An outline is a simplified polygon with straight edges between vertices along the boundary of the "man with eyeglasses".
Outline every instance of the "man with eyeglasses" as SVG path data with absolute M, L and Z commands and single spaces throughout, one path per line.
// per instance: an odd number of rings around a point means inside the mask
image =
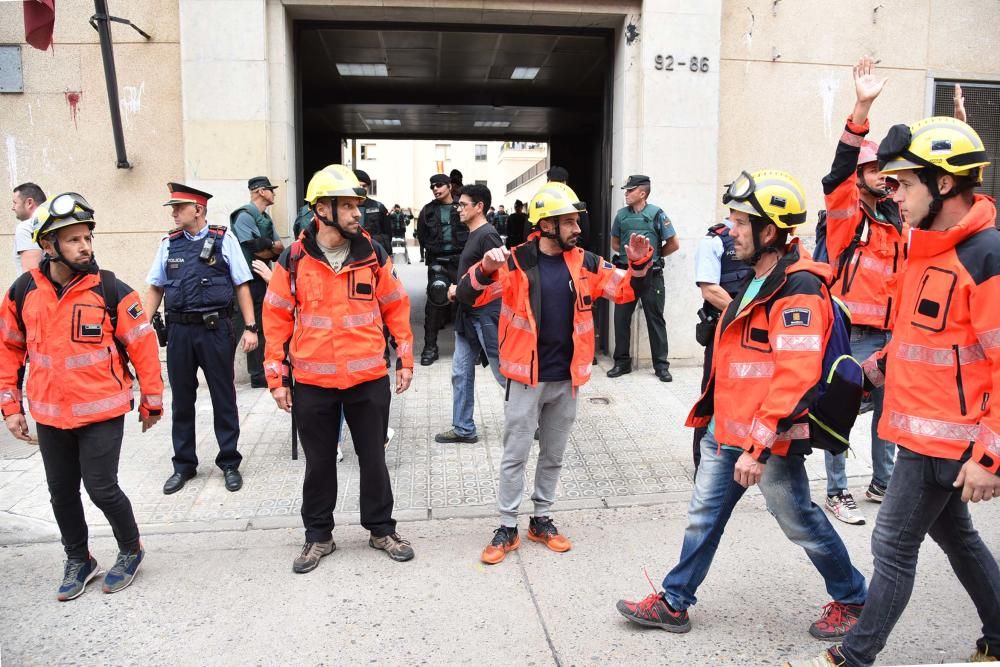
M 177 493 L 197 472 L 195 406 L 199 367 L 203 370 L 212 400 L 214 428 L 219 447 L 216 464 L 223 472 L 225 488 L 232 493 L 242 488 L 243 480 L 239 468 L 242 458 L 237 448 L 240 428 L 234 381 L 235 338 L 241 333 L 241 349 L 246 353 L 258 347 L 258 323 L 255 319 L 249 284 L 253 278 L 236 237 L 223 226 L 209 225 L 206 220 L 207 204 L 212 194 L 178 183 L 168 183 L 170 197 L 163 206 L 169 206 L 177 227 L 163 239 L 147 277 L 149 285 L 145 301 L 146 313 L 156 313 L 162 300 L 165 304 L 168 332 L 167 353 L 168 377 L 172 391 L 173 472 L 163 486 L 163 494 Z M 245 323 L 243 332 L 235 332 L 232 320 L 234 286 L 237 303 Z
M 430 177 L 430 186 L 434 198 L 420 210 L 417 226 L 417 234 L 425 253 L 425 262 L 428 268 L 428 286 L 440 277 L 446 277 L 449 284 L 454 285 L 458 279 L 458 262 L 468 236 L 468 229 L 461 223 L 452 193 L 452 180 L 448 175 L 439 173 Z M 435 305 L 429 297 L 425 303 L 424 345 L 420 360 L 421 366 L 429 366 L 440 357 L 437 342 L 438 333 L 451 313 L 451 304 Z
M 506 383 L 499 370 L 498 331 L 500 303 L 496 301 L 479 307 L 458 302 L 455 323 L 455 349 L 452 366 L 453 408 L 452 428 L 435 436 L 437 443 L 478 443 L 474 413 L 475 372 L 477 363 L 485 358 L 497 382 L 502 386 Z M 463 187 L 457 205 L 460 221 L 469 229 L 469 236 L 459 260 L 458 275 L 462 276 L 491 249 L 502 247 L 503 243 L 496 228 L 487 222 L 484 211 L 491 201 L 491 193 L 485 185 L 471 185 Z M 455 301 L 456 286 L 452 284 L 448 294 L 449 301 Z
M 687 609 L 697 602 L 696 591 L 706 578 L 732 512 L 749 487 L 759 484 L 768 509 L 788 538 L 802 548 L 823 579 L 832 600 L 808 630 L 817 639 L 842 637 L 857 621 L 866 599 L 866 579 L 852 564 L 844 544 L 823 511 L 811 501 L 809 479 L 804 459 L 811 450 L 808 396 L 822 376 L 823 358 L 833 327 L 833 302 L 829 292 L 830 268 L 802 253 L 794 232 L 806 219 L 805 195 L 798 181 L 784 171 L 765 170 L 749 174 L 745 171 L 729 187 L 721 202 L 728 207 L 736 258 L 753 266 L 753 276 L 726 307 L 716 330 L 712 368 L 708 384 L 688 416 L 687 426 L 707 426 L 679 560 L 663 580 L 663 591 L 655 591 L 642 600 L 617 602 L 617 611 L 634 624 L 685 634 L 692 627 Z M 768 574 L 767 562 L 747 565 L 750 578 Z
M 267 176 L 258 176 L 248 180 L 251 201 L 230 214 L 231 228 L 239 241 L 247 264 L 252 267 L 255 259 L 260 260 L 270 267 L 271 261 L 279 256 L 284 248 L 267 209 L 274 204 L 276 186 L 271 184 Z M 252 388 L 267 388 L 263 367 L 264 333 L 262 329 L 258 332 L 258 347 L 246 354 Z M 255 271 L 250 287 L 254 310 L 254 322 L 261 324 L 263 301 L 267 291 L 267 281 Z M 242 331 L 245 325 L 238 311 L 234 316 L 234 324 L 237 331 Z
M 77 193 L 64 193 L 41 205 L 34 216 L 33 239 L 46 253 L 39 267 L 22 274 L 5 294 L 0 310 L 0 407 L 9 431 L 18 439 L 39 445 L 54 514 L 67 558 L 57 600 L 66 601 L 79 597 L 102 570 L 88 548 L 88 528 L 80 495 L 81 481 L 93 503 L 103 512 L 114 532 L 120 554 L 103 580 L 104 593 L 117 592 L 132 584 L 145 554 L 131 503 L 117 482 L 125 415 L 133 408 L 133 378 L 129 369 L 130 360 L 140 385 L 139 418 L 144 432 L 161 418 L 163 387 L 156 340 L 137 293 L 108 271 L 99 271 L 93 249 L 94 209 Z M 37 423 L 38 443 L 30 435 L 21 400 L 18 380 L 28 358 L 32 361 L 26 393 L 30 410 Z

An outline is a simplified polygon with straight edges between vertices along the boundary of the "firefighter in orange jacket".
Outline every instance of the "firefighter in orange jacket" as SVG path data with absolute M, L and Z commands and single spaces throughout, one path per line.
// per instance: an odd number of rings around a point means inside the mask
M 20 381 L 27 359 L 32 363 L 25 390 L 29 408 L 37 423 L 38 439 L 54 513 L 67 557 L 58 600 L 76 599 L 102 570 L 88 549 L 88 530 L 79 493 L 81 479 L 93 503 L 101 509 L 110 523 L 119 546 L 119 555 L 104 580 L 103 591 L 118 592 L 133 582 L 144 554 L 130 501 L 118 485 L 117 473 L 123 434 L 124 415 L 133 408 L 133 381 L 125 359 L 131 359 L 141 387 L 139 418 L 145 432 L 161 418 L 163 388 L 156 339 L 136 292 L 108 272 L 99 272 L 93 253 L 94 210 L 78 193 L 64 193 L 44 203 L 36 212 L 32 239 L 41 246 L 46 256 L 38 268 L 19 276 L 0 304 L 0 406 L 8 428 L 16 438 L 33 443 L 21 404 Z
M 501 524 L 480 557 L 483 562 L 495 565 L 520 544 L 516 522 L 524 484 L 524 472 L 536 429 L 539 433 L 539 452 L 528 537 L 559 553 L 571 549 L 571 544 L 555 527 L 548 512 L 554 501 L 565 448 L 576 413 L 576 389 L 590 379 L 595 344 L 593 306 L 600 296 L 621 304 L 634 299 L 642 289 L 651 264 L 652 249 L 646 236 L 633 235 L 626 249 L 630 264 L 629 271 L 614 268 L 612 264 L 576 245 L 580 235 L 579 214 L 586 208 L 566 184 L 551 182 L 542 187 L 529 204 L 529 220 L 539 230 L 524 243 L 512 249 L 493 248 L 459 280 L 457 299 L 477 307 L 502 297 L 499 331 L 500 372 L 508 379 L 498 497 Z
M 697 602 L 696 591 L 706 577 L 733 509 L 748 487 L 759 484 L 769 510 L 789 540 L 802 547 L 821 576 L 832 599 L 808 631 L 817 638 L 841 637 L 858 617 L 866 598 L 865 577 L 852 565 L 847 549 L 822 510 L 812 502 L 804 457 L 811 452 L 808 413 L 809 397 L 822 376 L 823 359 L 833 325 L 832 299 L 828 287 L 830 268 L 811 259 L 790 236 L 806 219 L 805 198 L 800 184 L 785 171 L 765 170 L 750 174 L 744 172 L 730 185 L 722 200 L 729 208 L 736 257 L 752 265 L 755 272 L 723 313 L 717 328 L 709 383 L 688 417 L 687 426 L 707 426 L 679 562 L 663 579 L 663 590 L 638 601 L 619 600 L 617 611 L 634 623 L 682 633 L 691 630 L 688 608 Z
M 359 205 L 367 195 L 354 173 L 344 165 L 330 165 L 315 174 L 308 185 L 306 199 L 313 212 L 313 220 L 298 240 L 283 252 L 275 266 L 264 304 L 264 323 L 267 334 L 264 369 L 273 398 L 283 410 L 294 412 L 306 458 L 301 515 L 305 528 L 305 545 L 293 564 L 293 571 L 306 574 L 317 567 L 321 558 L 335 550 L 333 513 L 337 497 L 337 437 L 342 409 L 351 432 L 360 467 L 360 508 L 362 525 L 370 531 L 369 546 L 385 551 L 393 560 L 408 561 L 415 555 L 410 544 L 396 533 L 391 483 L 385 462 L 384 445 L 390 408 L 390 386 L 384 355 L 383 323 L 397 341 L 396 393 L 403 393 L 411 383 L 413 364 L 413 336 L 409 321 L 410 310 L 407 292 L 395 275 L 387 252 L 361 229 Z
M 890 336 L 890 314 L 897 280 L 905 266 L 908 229 L 895 202 L 888 197 L 891 193 L 877 163 L 877 143 L 864 139 L 869 130 L 868 113 L 887 80 L 875 77 L 875 67 L 870 57 L 864 57 L 854 68 L 856 103 L 838 144 L 831 172 L 822 179 L 827 209 L 827 246 L 836 277 L 831 290 L 851 311 L 851 343 L 854 356 L 862 360 L 884 348 Z M 871 430 L 872 478 L 865 494 L 873 502 L 881 502 L 892 471 L 896 445 L 879 437 L 876 427 L 883 411 L 884 394 L 880 389 L 872 392 L 871 399 L 874 414 Z M 834 456 L 826 452 L 828 509 L 844 522 L 865 523 L 847 488 L 844 455 Z
M 927 534 L 941 547 L 980 615 L 983 633 L 972 661 L 1000 660 L 1000 572 L 997 561 L 974 528 L 967 502 L 987 501 L 1000 496 L 1000 417 L 994 398 L 1000 377 L 1000 232 L 995 227 L 996 209 L 992 198 L 974 194 L 989 163 L 983 142 L 972 128 L 955 118 L 932 117 L 910 125 L 895 125 L 880 145 L 879 160 L 882 171 L 895 174 L 901 185 L 894 198 L 911 226 L 908 266 L 900 281 L 891 341 L 883 351 L 863 363 L 868 377 L 875 385 L 884 385 L 886 398 L 879 434 L 899 444 L 895 468 L 871 539 L 874 566 L 868 602 L 855 628 L 845 638 L 842 646 L 826 650 L 812 665 L 872 665 L 910 599 L 921 542 Z

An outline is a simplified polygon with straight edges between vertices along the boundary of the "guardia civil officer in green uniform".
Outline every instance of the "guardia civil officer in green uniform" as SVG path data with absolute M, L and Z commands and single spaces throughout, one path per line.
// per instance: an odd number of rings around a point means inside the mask
M 611 246 L 613 251 L 620 252 L 621 239 L 629 239 L 632 234 L 640 234 L 648 238 L 653 248 L 653 264 L 643 292 L 632 302 L 615 305 L 614 321 L 615 335 L 614 366 L 606 375 L 614 378 L 631 372 L 630 336 L 632 319 L 637 303 L 641 301 L 646 320 L 652 360 L 655 374 L 662 382 L 672 382 L 672 377 L 669 371 L 667 334 L 663 314 L 665 301 L 663 271 L 664 257 L 676 251 L 680 247 L 673 225 L 661 208 L 647 202 L 651 189 L 650 177 L 643 175 L 631 175 L 624 187 L 626 206 L 619 210 L 613 222 L 611 233 Z
M 354 170 L 354 173 L 364 188 L 367 196 L 359 207 L 362 216 L 361 225 L 368 233 L 372 239 L 376 241 L 391 255 L 392 251 L 391 241 L 393 233 L 392 224 L 385 206 L 370 196 L 372 192 L 372 181 L 369 175 L 364 170 Z
M 230 213 L 231 229 L 239 242 L 248 266 L 253 269 L 254 260 L 260 260 L 270 267 L 272 261 L 280 255 L 284 248 L 267 209 L 274 204 L 276 186 L 271 184 L 267 176 L 259 176 L 249 179 L 250 202 Z M 264 333 L 262 329 L 258 333 L 258 347 L 246 353 L 248 370 L 253 388 L 267 388 L 263 369 Z M 262 307 L 268 284 L 254 269 L 253 278 L 249 285 L 253 306 L 255 321 L 259 325 L 262 321 Z M 243 331 L 245 324 L 238 308 L 234 315 L 235 332 Z

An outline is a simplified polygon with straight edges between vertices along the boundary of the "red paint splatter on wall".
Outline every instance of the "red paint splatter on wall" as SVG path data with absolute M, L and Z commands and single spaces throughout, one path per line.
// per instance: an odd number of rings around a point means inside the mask
M 71 116 L 75 127 L 77 127 L 78 106 L 82 96 L 82 91 L 78 92 L 65 92 L 65 98 L 70 108 Z

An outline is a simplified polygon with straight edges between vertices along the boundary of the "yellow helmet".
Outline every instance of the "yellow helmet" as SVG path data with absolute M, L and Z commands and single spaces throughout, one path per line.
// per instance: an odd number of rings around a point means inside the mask
M 978 183 L 982 182 L 983 168 L 990 163 L 982 141 L 974 129 L 964 122 L 952 117 L 930 117 L 908 126 L 901 124 L 893 126 L 886 137 L 881 143 L 878 153 L 880 169 L 884 173 L 929 167 L 936 167 L 956 176 L 970 176 Z
M 44 236 L 56 230 L 76 224 L 86 223 L 92 231 L 96 224 L 94 217 L 94 210 L 80 194 L 68 192 L 56 196 L 40 204 L 34 214 L 34 219 L 32 227 L 32 240 L 37 245 Z
M 351 169 L 341 164 L 331 164 L 316 172 L 308 184 L 305 201 L 312 205 L 319 199 L 325 197 L 349 197 L 363 199 L 367 196 L 365 190 Z
M 780 170 L 762 170 L 750 174 L 744 170 L 728 187 L 722 198 L 723 204 L 734 210 L 765 218 L 780 228 L 791 230 L 806 221 L 807 212 L 804 191 L 796 179 L 788 173 Z
M 576 212 L 577 213 L 586 211 L 586 205 L 580 201 L 574 191 L 564 183 L 554 182 L 548 182 L 535 195 L 530 201 L 528 214 L 529 222 L 534 226 L 542 219 Z

